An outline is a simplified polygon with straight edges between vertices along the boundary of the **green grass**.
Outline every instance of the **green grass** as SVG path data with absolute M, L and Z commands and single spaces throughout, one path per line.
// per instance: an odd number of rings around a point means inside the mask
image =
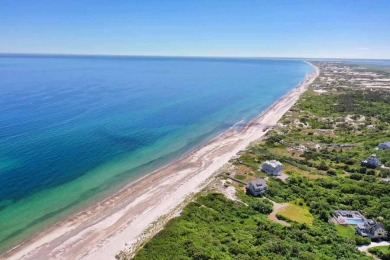
M 313 216 L 309 211 L 308 209 L 292 204 L 290 204 L 290 205 L 282 209 L 278 214 L 293 221 L 295 221 L 299 223 L 305 223 L 311 225 L 313 221 Z
M 340 236 L 347 238 L 350 238 L 354 236 L 355 234 L 355 229 L 351 226 L 336 225 L 336 229 Z
M 377 246 L 379 247 L 374 247 L 369 249 L 368 251 L 373 254 L 377 256 L 381 259 L 386 260 L 390 259 L 390 246 Z

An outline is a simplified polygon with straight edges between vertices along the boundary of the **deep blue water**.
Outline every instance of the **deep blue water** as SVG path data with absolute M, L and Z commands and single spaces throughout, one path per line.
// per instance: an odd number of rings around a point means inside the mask
M 241 120 L 248 121 L 299 83 L 312 68 L 307 64 L 298 60 L 152 58 L 140 57 L 48 57 L 0 56 L 0 250 L 32 233 L 47 220 L 53 221 L 63 213 L 115 186 L 126 183 L 136 175 L 154 168 L 225 130 Z

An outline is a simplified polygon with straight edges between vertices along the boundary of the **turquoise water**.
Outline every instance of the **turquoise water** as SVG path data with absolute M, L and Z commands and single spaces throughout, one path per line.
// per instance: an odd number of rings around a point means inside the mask
M 364 222 L 366 220 L 359 218 L 345 218 L 345 219 L 347 223 L 348 224 L 352 225 L 356 225 Z
M 302 61 L 293 60 L 239 59 L 206 59 L 131 57 L 0 56 L 0 248 L 2 252 L 46 226 L 98 199 L 114 189 L 124 185 L 137 177 L 166 163 L 242 120 L 246 122 L 252 118 L 299 83 L 312 68 Z

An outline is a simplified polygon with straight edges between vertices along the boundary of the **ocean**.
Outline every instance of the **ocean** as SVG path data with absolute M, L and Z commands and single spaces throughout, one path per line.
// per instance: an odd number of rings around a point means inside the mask
M 189 58 L 146 57 L 0 55 L 0 252 L 7 250 L 46 227 L 100 199 L 132 181 L 188 152 L 238 123 L 246 123 L 298 84 L 313 68 L 301 60 L 264 59 Z

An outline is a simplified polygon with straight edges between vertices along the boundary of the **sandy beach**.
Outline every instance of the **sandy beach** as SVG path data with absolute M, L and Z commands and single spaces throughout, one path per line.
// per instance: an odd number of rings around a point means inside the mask
M 319 70 L 315 67 L 315 72 L 309 75 L 298 85 L 239 131 L 232 128 L 195 150 L 176 161 L 149 174 L 124 188 L 113 195 L 100 202 L 44 231 L 3 255 L 0 259 L 113 259 L 118 252 L 125 249 L 133 251 L 146 240 L 159 231 L 168 220 L 178 214 L 183 206 L 192 196 L 210 182 L 217 171 L 232 157 L 239 151 L 244 149 L 252 142 L 262 137 L 270 126 L 275 125 L 280 118 L 287 112 L 319 74 Z

